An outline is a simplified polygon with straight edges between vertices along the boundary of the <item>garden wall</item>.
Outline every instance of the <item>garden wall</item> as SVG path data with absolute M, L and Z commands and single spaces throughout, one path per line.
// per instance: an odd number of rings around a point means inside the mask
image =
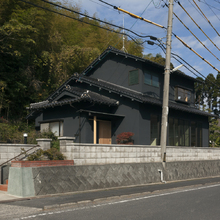
M 113 145 L 91 144 L 83 144 L 73 143 L 73 140 L 63 137 L 60 140 L 60 148 L 62 153 L 70 160 L 74 160 L 75 165 L 84 165 L 107 164 L 132 163 L 140 163 L 161 162 L 161 150 L 160 146 L 136 145 Z M 220 160 L 220 148 L 188 147 L 172 147 L 168 146 L 166 150 L 166 162 L 185 161 L 192 161 L 215 160 Z
M 1 164 L 18 155 L 21 153 L 21 148 L 24 148 L 24 150 L 27 150 L 31 148 L 36 145 L 28 144 L 0 144 L 0 164 Z
M 10 143 L 4 144 L 0 144 L 0 184 L 5 183 L 8 178 L 9 169 L 10 165 L 11 162 L 8 160 L 12 160 L 11 159 L 18 156 L 23 151 L 20 149 L 25 149 L 23 150 L 28 151 L 28 154 L 29 154 L 35 151 L 40 148 L 45 150 L 50 148 L 51 139 L 41 138 L 42 139 L 37 139 L 37 145 L 39 146 L 33 145 L 35 144 L 8 144 Z M 17 158 L 18 160 L 22 159 L 26 155 L 22 155 Z M 9 161 L 7 164 L 1 165 L 6 162 Z M 34 148 L 33 149 L 29 151 L 28 150 L 32 148 Z M 32 147 L 36 146 L 35 148 Z

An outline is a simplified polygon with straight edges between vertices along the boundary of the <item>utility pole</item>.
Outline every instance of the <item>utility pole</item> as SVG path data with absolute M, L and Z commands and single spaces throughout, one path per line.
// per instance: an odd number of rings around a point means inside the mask
M 163 97 L 162 117 L 161 128 L 161 137 L 160 141 L 161 145 L 161 156 L 162 162 L 166 162 L 166 153 L 167 135 L 168 115 L 169 107 L 168 109 L 169 95 L 170 73 L 170 69 L 171 51 L 172 33 L 172 29 L 173 9 L 173 0 L 169 0 L 169 4 L 168 23 L 167 31 L 166 50 L 166 59 L 164 77 Z

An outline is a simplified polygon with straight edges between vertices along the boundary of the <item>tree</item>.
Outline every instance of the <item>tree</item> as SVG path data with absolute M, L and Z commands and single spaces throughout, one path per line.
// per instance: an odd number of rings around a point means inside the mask
M 162 57 L 162 55 L 158 53 L 157 52 L 156 56 L 153 56 L 152 53 L 150 53 L 148 54 L 143 56 L 144 59 L 147 59 L 157 63 L 161 65 L 165 66 L 166 59 Z M 172 63 L 170 63 L 170 68 L 173 69 L 174 67 Z
M 204 110 L 205 107 L 204 102 L 205 95 L 204 92 L 204 83 L 205 83 L 203 79 L 204 78 L 198 77 L 197 76 L 197 80 L 201 81 L 200 82 L 196 82 L 194 86 L 195 88 L 195 96 L 196 94 L 195 100 L 195 104 L 198 108 L 199 110 L 201 105 L 202 106 L 202 110 Z
M 75 72 L 81 73 L 101 52 L 107 48 L 110 44 L 118 49 L 121 49 L 122 40 L 122 36 L 110 30 L 114 30 L 108 25 L 104 25 L 91 19 L 77 15 L 46 3 L 39 0 L 29 0 L 37 5 L 45 7 L 80 20 L 97 25 L 93 26 L 51 12 L 17 0 L 0 0 L 0 63 L 1 67 L 0 72 L 0 88 L 3 92 L 0 96 L 0 115 L 12 120 L 20 120 L 24 119 L 26 115 L 26 111 L 25 107 L 31 103 L 40 101 L 44 99 L 57 88 Z M 126 38 L 125 42 L 128 52 L 134 55 L 142 56 L 143 47 L 134 43 Z M 73 5 L 68 5 L 68 7 L 77 11 L 81 11 L 80 7 Z M 110 31 L 98 27 L 107 27 Z M 56 3 L 62 5 L 63 1 Z
M 209 146 L 212 147 L 220 147 L 220 128 L 219 123 L 217 119 L 218 118 L 212 117 L 211 117 L 209 121 L 209 142 L 210 140 Z
M 213 108 L 214 106 L 213 107 L 214 96 L 215 88 L 214 83 L 215 85 L 215 79 L 214 75 L 210 73 L 206 78 L 205 80 L 204 89 L 206 101 L 209 109 L 211 109 L 213 112 Z

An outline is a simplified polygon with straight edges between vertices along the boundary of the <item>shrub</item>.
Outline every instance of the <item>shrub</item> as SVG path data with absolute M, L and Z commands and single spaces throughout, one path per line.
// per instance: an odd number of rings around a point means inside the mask
M 28 161 L 32 161 L 47 160 L 64 160 L 66 159 L 64 155 L 55 148 L 51 148 L 47 150 L 38 149 L 40 150 L 38 150 L 34 153 L 28 156 L 27 159 Z
M 118 135 L 117 136 L 116 140 L 117 144 L 133 144 L 133 140 L 132 138 L 134 135 L 134 133 L 130 132 L 124 132 Z
M 56 136 L 55 135 L 52 131 L 48 130 L 50 131 L 44 131 L 40 133 L 39 132 L 39 137 L 42 138 L 48 138 L 52 139 L 51 146 L 51 148 L 56 148 L 58 150 L 60 149 L 58 137 Z

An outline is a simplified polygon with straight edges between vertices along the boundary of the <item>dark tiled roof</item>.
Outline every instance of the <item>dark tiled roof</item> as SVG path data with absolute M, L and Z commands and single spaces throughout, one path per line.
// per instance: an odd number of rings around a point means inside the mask
M 77 82 L 83 82 L 100 88 L 109 91 L 113 92 L 120 95 L 131 99 L 142 103 L 148 103 L 157 105 L 162 107 L 162 100 L 148 96 L 140 92 L 126 88 L 126 87 L 119 86 L 115 84 L 107 82 L 103 80 L 81 75 L 80 76 L 76 75 L 71 78 Z M 192 113 L 195 114 L 207 116 L 213 116 L 213 114 L 199 110 L 194 107 L 187 105 L 179 103 L 173 101 L 169 101 L 169 108 Z
M 77 102 L 86 101 L 88 101 L 111 106 L 116 106 L 120 103 L 117 100 L 111 99 L 107 97 L 91 91 L 89 90 L 82 89 L 78 87 L 74 87 L 68 86 L 62 90 L 64 91 L 68 91 L 75 95 L 75 98 L 66 98 L 62 100 L 55 101 L 49 102 L 48 100 L 43 102 L 35 103 L 34 103 L 30 105 L 30 109 L 34 110 L 36 109 L 47 108 L 51 107 L 60 106 Z
M 90 70 L 97 65 L 100 61 L 101 60 L 110 53 L 114 53 L 115 54 L 120 55 L 136 60 L 149 64 L 158 68 L 164 70 L 164 66 L 162 65 L 147 59 L 142 58 L 137 56 L 126 53 L 122 51 L 111 46 L 109 46 L 106 50 L 95 59 L 82 73 L 83 75 L 87 75 L 87 74 L 89 71 Z M 201 81 L 196 79 L 192 77 L 187 75 L 181 71 L 177 70 L 178 71 L 173 72 L 172 75 L 179 75 L 189 79 L 195 82 L 200 82 L 201 84 Z
M 94 67 L 99 64 L 100 61 L 110 53 L 113 53 L 117 55 L 121 55 L 136 60 L 146 63 L 147 63 L 160 69 L 164 70 L 164 66 L 149 60 L 136 56 L 129 54 L 117 49 L 110 46 L 101 54 L 80 74 L 81 76 L 85 75 Z M 192 81 L 202 83 L 201 81 L 194 78 L 185 74 L 181 71 L 177 71 L 179 70 L 176 71 L 171 74 L 173 75 L 177 75 L 182 76 Z M 71 77 L 53 93 L 46 99 L 48 100 L 53 99 L 53 98 L 57 91 L 63 89 L 66 85 L 70 84 L 69 83 L 72 79 L 72 77 Z M 72 75 L 77 74 L 78 76 L 78 73 L 75 73 Z

